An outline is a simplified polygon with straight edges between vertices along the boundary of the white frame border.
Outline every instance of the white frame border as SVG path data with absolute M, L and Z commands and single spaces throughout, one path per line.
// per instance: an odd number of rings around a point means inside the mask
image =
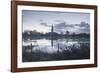
M 17 65 L 18 63 L 17 67 L 19 68 L 32 67 L 39 67 L 48 66 L 52 66 L 67 65 L 75 65 L 90 64 L 94 64 L 94 36 L 91 35 L 94 35 L 94 10 L 92 9 L 85 9 L 71 8 L 65 8 L 51 7 L 46 7 L 40 6 L 42 7 L 38 6 L 28 6 L 18 5 L 17 8 L 17 23 L 18 21 L 17 26 L 18 26 L 17 31 L 18 31 L 17 34 L 18 35 L 17 40 Z M 22 35 L 22 20 L 21 22 L 22 18 L 22 12 L 23 8 L 25 10 L 35 10 L 50 11 L 55 11 L 70 12 L 79 12 L 90 13 L 90 46 L 91 50 L 90 51 L 90 60 L 86 59 L 87 60 L 75 60 L 61 61 L 54 61 L 40 62 L 36 62 L 22 63 L 22 37 L 21 39 Z

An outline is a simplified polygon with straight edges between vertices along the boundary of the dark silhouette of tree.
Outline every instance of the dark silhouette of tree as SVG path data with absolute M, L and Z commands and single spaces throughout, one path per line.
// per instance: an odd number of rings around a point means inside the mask
M 70 32 L 68 31 L 66 31 L 66 35 L 69 35 Z

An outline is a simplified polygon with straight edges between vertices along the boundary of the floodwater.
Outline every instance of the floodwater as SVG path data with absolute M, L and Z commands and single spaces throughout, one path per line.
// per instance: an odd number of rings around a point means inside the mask
M 31 39 L 24 41 L 23 42 L 22 48 L 23 54 L 22 53 L 23 58 L 23 62 L 27 62 L 40 61 L 48 61 L 63 60 L 69 60 L 84 59 L 89 59 L 90 57 L 90 43 L 89 38 L 85 39 L 87 38 L 78 38 L 74 39 L 68 38 L 69 39 L 63 38 L 65 39 L 61 39 L 51 40 L 46 39 L 30 40 Z

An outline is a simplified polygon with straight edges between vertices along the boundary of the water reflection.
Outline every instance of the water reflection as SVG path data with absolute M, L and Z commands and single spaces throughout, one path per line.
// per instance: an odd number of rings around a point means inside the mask
M 89 59 L 90 57 L 90 43 L 88 39 L 67 39 L 63 38 L 65 39 L 50 40 L 44 39 L 33 40 L 29 40 L 23 41 L 23 47 L 22 45 L 23 49 L 23 62 L 39 61 L 46 61 L 61 60 L 67 60 L 82 59 Z

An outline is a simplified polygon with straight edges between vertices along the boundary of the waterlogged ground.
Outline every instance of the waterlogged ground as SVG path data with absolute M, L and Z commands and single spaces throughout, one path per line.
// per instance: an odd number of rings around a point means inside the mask
M 27 62 L 42 61 L 49 61 L 64 60 L 72 60 L 85 59 L 89 59 L 90 57 L 90 43 L 89 38 L 85 39 L 87 38 L 75 38 L 77 39 L 73 38 L 75 39 L 67 38 L 69 39 L 65 38 L 67 39 L 63 38 L 65 39 L 59 39 L 53 40 L 43 39 L 33 40 L 29 40 L 23 41 L 22 52 L 22 58 L 23 62 Z

